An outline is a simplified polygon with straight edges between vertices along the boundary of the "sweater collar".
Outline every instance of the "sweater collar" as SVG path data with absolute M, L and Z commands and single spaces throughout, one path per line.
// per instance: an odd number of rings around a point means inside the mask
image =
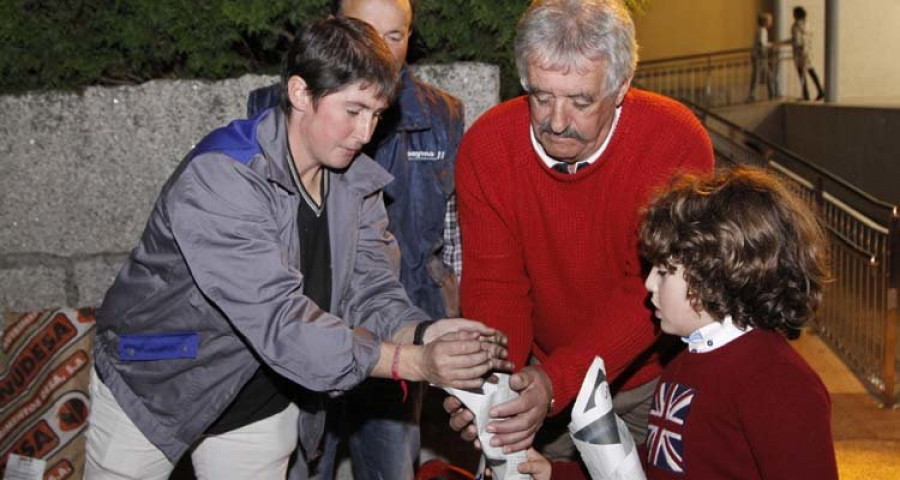
M 734 324 L 730 315 L 728 315 L 720 322 L 713 322 L 696 330 L 689 337 L 682 337 L 682 341 L 688 344 L 688 350 L 692 353 L 707 353 L 723 346 L 751 331 L 754 327 L 748 326 L 743 330 Z
M 609 131 L 604 141 L 600 146 L 597 151 L 584 160 L 577 162 L 579 164 L 585 163 L 589 165 L 595 162 L 604 152 L 608 146 L 615 132 L 621 113 L 623 107 L 621 105 L 615 109 L 613 121 Z M 538 141 L 533 128 L 533 125 L 529 124 L 529 129 L 530 137 L 534 150 L 548 168 L 553 168 L 553 166 L 559 163 L 563 163 L 549 156 L 543 147 Z

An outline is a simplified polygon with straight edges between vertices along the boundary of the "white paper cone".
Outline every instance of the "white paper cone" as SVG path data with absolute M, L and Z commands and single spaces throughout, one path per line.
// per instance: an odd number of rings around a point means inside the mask
M 518 394 L 509 388 L 509 374 L 497 373 L 498 380 L 496 384 L 485 382 L 480 390 L 462 390 L 451 388 L 444 388 L 447 392 L 459 398 L 467 408 L 475 414 L 475 423 L 487 466 L 492 469 L 492 478 L 500 480 L 527 480 L 531 476 L 518 473 L 518 465 L 528 460 L 525 451 L 516 452 L 512 454 L 504 454 L 501 448 L 491 446 L 490 441 L 493 435 L 485 430 L 490 419 L 489 412 L 492 407 L 516 398 Z
M 596 357 L 586 375 L 574 405 L 569 430 L 575 444 L 593 480 L 646 480 L 645 474 L 642 469 L 634 442 L 625 424 L 615 413 L 612 408 L 612 399 L 606 378 L 604 362 L 601 358 Z

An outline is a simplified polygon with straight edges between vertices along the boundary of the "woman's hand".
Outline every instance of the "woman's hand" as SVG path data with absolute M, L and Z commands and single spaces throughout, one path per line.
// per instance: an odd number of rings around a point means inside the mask
M 462 318 L 449 318 L 439 320 L 428 326 L 424 333 L 424 344 L 432 343 L 436 339 L 445 339 L 446 335 L 455 333 L 472 332 L 478 333 L 478 339 L 481 343 L 482 347 L 488 354 L 492 361 L 492 370 L 512 372 L 515 366 L 510 362 L 504 360 L 508 359 L 507 338 L 502 332 L 486 326 L 480 322 Z
M 505 360 L 507 353 L 505 347 L 486 339 L 484 334 L 489 333 L 493 337 L 497 333 L 490 328 L 487 332 L 483 330 L 462 330 L 444 334 L 420 347 L 421 356 L 417 363 L 424 380 L 436 386 L 469 389 L 479 388 L 484 381 L 484 377 L 492 370 L 512 370 L 512 363 Z M 432 328 L 442 322 L 437 322 Z
M 506 336 L 497 330 L 489 327 L 480 322 L 463 318 L 447 318 L 438 320 L 426 328 L 423 339 L 426 344 L 448 333 L 454 333 L 462 331 L 472 331 L 477 332 L 487 341 L 505 346 L 507 342 Z

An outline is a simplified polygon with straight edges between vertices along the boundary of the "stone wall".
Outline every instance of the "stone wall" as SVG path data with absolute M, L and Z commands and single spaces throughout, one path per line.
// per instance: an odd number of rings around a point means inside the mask
M 276 77 L 249 75 L 240 78 L 216 82 L 159 80 L 128 87 L 91 87 L 80 93 L 57 92 L 0 97 L 0 215 L 0 309 L 21 310 L 64 306 L 97 306 L 140 234 L 159 188 L 182 157 L 209 131 L 245 114 L 245 99 L 250 90 L 273 83 Z M 458 96 L 465 104 L 468 124 L 499 100 L 499 69 L 494 66 L 470 63 L 415 67 L 419 77 Z

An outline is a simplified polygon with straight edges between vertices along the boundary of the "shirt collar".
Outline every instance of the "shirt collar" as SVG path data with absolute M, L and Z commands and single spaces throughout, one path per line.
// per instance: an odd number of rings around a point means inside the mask
M 584 160 L 577 162 L 579 164 L 586 163 L 591 164 L 601 156 L 607 147 L 615 131 L 623 107 L 620 106 L 615 109 L 614 118 L 611 126 L 606 138 L 596 152 Z M 548 168 L 551 168 L 558 163 L 563 163 L 549 156 L 544 149 L 542 145 L 538 142 L 532 126 L 530 126 L 529 131 L 532 144 L 535 151 Z
M 749 326 L 742 330 L 734 324 L 730 315 L 728 315 L 720 322 L 715 321 L 696 330 L 689 337 L 682 337 L 682 341 L 688 344 L 688 350 L 692 353 L 704 353 L 712 351 L 725 345 L 751 331 L 753 328 Z
M 321 202 L 318 204 L 313 200 L 302 183 L 293 160 L 292 156 L 289 155 L 289 159 L 288 163 L 292 179 L 297 190 L 303 199 L 314 213 L 316 217 L 320 217 L 325 207 L 330 183 L 330 174 L 328 169 L 323 167 L 321 172 L 320 189 Z

